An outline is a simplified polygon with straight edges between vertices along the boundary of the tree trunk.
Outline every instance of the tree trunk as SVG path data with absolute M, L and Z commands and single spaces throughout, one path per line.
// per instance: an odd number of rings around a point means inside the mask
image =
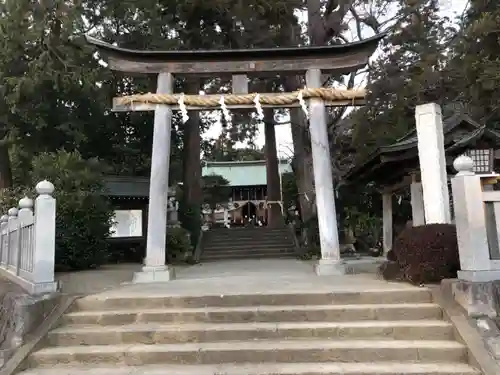
M 316 210 L 315 201 L 314 178 L 312 155 L 310 148 L 310 141 L 307 128 L 308 124 L 301 110 L 297 108 L 290 109 L 291 129 L 295 156 L 294 160 L 295 164 L 300 206 L 302 220 L 306 221 L 315 215 Z
M 12 187 L 12 173 L 11 164 L 8 145 L 5 141 L 0 141 L 0 189 L 8 188 Z
M 291 109 L 290 112 L 292 134 L 295 158 L 295 166 L 302 222 L 306 222 L 312 218 L 316 213 L 314 182 L 312 155 L 308 130 L 308 123 L 301 112 L 301 109 Z M 352 4 L 353 0 L 328 1 L 326 7 L 326 14 L 322 12 L 322 0 L 307 0 L 308 22 L 308 34 L 310 38 L 311 45 L 323 45 L 327 43 L 332 36 L 341 31 L 341 23 L 347 11 Z M 285 90 L 289 92 L 303 87 L 302 79 L 298 77 L 290 77 L 285 80 Z M 290 25 L 290 42 L 292 46 L 296 46 L 301 42 L 300 37 L 301 29 L 296 25 Z M 310 241 L 309 234 L 303 231 L 303 239 L 307 244 Z
M 291 129 L 294 152 L 295 169 L 297 181 L 298 197 L 302 222 L 307 222 L 315 215 L 316 211 L 315 201 L 314 178 L 312 155 L 309 135 L 308 130 L 308 122 L 300 108 L 294 108 L 290 110 Z M 285 79 L 284 85 L 285 91 L 289 92 L 294 91 L 303 87 L 303 77 L 292 76 Z M 301 29 L 296 25 L 291 25 L 290 30 L 290 42 L 294 47 L 300 43 L 300 37 Z M 308 234 L 304 232 L 302 235 L 304 243 L 309 243 Z
M 274 202 L 281 201 L 281 192 L 278 157 L 277 154 L 275 130 L 274 125 L 274 114 L 273 110 L 265 110 L 264 124 L 265 126 L 265 150 L 266 166 L 267 188 L 267 200 Z M 276 203 L 272 203 L 268 208 L 268 227 L 277 228 L 284 225 L 284 221 L 280 205 Z
M 184 124 L 183 139 L 184 148 L 183 153 L 183 171 L 184 197 L 185 201 L 190 207 L 195 206 L 201 206 L 202 202 L 201 175 L 201 162 L 200 158 L 201 154 L 201 128 L 200 130 L 201 120 L 198 111 L 189 111 L 189 120 Z M 187 88 L 188 93 L 196 94 L 200 91 L 201 81 L 193 81 L 188 83 Z
M 308 123 L 300 108 L 292 108 L 290 112 L 291 128 L 295 159 L 294 157 L 298 191 L 300 206 L 301 218 L 304 223 L 309 220 L 316 214 L 314 182 L 314 176 L 312 155 L 308 130 Z M 296 90 L 301 87 L 300 80 L 298 77 L 288 77 L 285 82 L 285 90 L 289 92 Z

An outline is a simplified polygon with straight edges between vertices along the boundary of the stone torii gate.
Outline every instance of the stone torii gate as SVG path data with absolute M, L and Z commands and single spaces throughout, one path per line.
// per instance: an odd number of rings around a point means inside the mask
M 165 264 L 168 198 L 168 176 L 170 155 L 172 110 L 181 110 L 186 117 L 188 110 L 221 109 L 226 116 L 229 109 L 255 108 L 259 113 L 263 108 L 281 108 L 302 107 L 308 116 L 313 160 L 314 178 L 321 251 L 321 258 L 315 266 L 316 273 L 320 275 L 344 273 L 344 267 L 340 258 L 339 243 L 325 106 L 364 105 L 364 90 L 341 90 L 322 88 L 322 73 L 338 75 L 351 73 L 365 66 L 384 34 L 366 40 L 342 45 L 287 48 L 196 51 L 151 51 L 124 49 L 87 36 L 87 42 L 96 47 L 101 56 L 107 60 L 110 69 L 130 73 L 158 74 L 157 92 L 113 99 L 113 111 L 155 111 L 154 119 L 146 255 L 143 270 L 134 276 L 134 282 L 168 281 L 175 277 L 174 270 Z M 233 91 L 231 95 L 194 95 L 174 94 L 174 75 L 193 76 L 215 76 L 231 75 Z M 305 75 L 306 89 L 291 93 L 277 93 L 249 94 L 247 74 L 276 76 L 278 74 Z

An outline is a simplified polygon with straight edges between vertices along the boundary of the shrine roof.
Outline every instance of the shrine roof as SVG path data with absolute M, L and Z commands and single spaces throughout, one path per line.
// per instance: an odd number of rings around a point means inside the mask
M 109 175 L 104 178 L 104 185 L 108 197 L 129 199 L 136 198 L 149 198 L 149 183 L 150 185 L 149 177 L 129 176 L 113 176 Z M 175 195 L 175 188 L 171 187 L 169 189 L 169 195 Z
M 402 175 L 418 168 L 418 139 L 415 129 L 398 139 L 395 143 L 377 148 L 372 154 L 345 174 L 343 178 L 344 183 L 363 183 L 374 182 L 379 185 L 384 186 L 392 183 Z M 496 146 L 500 145 L 500 133 L 481 125 L 465 114 L 456 113 L 442 121 L 443 125 L 445 152 L 448 158 L 446 162 L 452 162 L 454 157 L 472 147 L 478 140 L 483 139 Z
M 141 50 L 120 47 L 86 35 L 87 42 L 97 48 L 107 60 L 111 69 L 128 72 L 155 73 L 167 71 L 171 73 L 195 74 L 206 73 L 243 73 L 274 71 L 300 71 L 312 68 L 318 68 L 328 71 L 353 71 L 364 66 L 377 47 L 379 42 L 386 34 L 383 33 L 361 41 L 337 45 L 266 48 L 218 50 Z
M 258 48 L 246 49 L 224 49 L 202 50 L 142 50 L 123 48 L 86 35 L 86 39 L 88 43 L 95 46 L 101 50 L 119 54 L 129 57 L 140 57 L 146 59 L 154 59 L 170 61 L 177 61 L 194 60 L 201 61 L 206 60 L 210 61 L 216 59 L 222 61 L 226 59 L 241 59 L 252 60 L 256 58 L 291 57 L 299 58 L 302 57 L 312 57 L 343 53 L 371 47 L 376 47 L 385 34 L 380 34 L 370 38 L 350 43 L 335 45 L 292 47 Z
M 265 160 L 260 160 L 256 161 L 233 161 L 211 162 L 207 162 L 202 170 L 202 176 L 213 175 L 220 175 L 228 181 L 230 186 L 258 186 L 267 185 L 266 164 Z M 279 162 L 279 170 L 280 174 L 292 171 L 290 163 L 284 159 Z

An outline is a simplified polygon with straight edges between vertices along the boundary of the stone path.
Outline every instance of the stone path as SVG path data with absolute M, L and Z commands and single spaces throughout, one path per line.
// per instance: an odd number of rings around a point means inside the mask
M 141 296 L 145 294 L 166 296 L 220 294 L 289 293 L 306 293 L 348 291 L 384 290 L 403 289 L 415 289 L 411 286 L 403 283 L 390 283 L 377 278 L 374 274 L 348 275 L 342 276 L 325 276 L 319 277 L 314 274 L 312 262 L 305 262 L 293 259 L 273 259 L 271 260 L 250 260 L 222 261 L 211 263 L 206 263 L 184 268 L 177 269 L 177 279 L 169 283 L 157 284 L 133 284 L 125 285 L 94 295 L 93 298 L 106 298 L 120 296 Z

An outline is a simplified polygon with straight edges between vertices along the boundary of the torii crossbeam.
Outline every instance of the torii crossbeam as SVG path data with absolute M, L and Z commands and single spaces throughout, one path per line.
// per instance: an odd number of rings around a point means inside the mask
M 259 93 L 261 107 L 304 107 L 302 97 L 309 102 L 308 115 L 313 161 L 315 189 L 322 258 L 315 267 L 317 274 L 340 274 L 344 272 L 340 254 L 325 106 L 364 105 L 364 91 L 322 89 L 321 74 L 326 73 L 339 75 L 351 73 L 365 66 L 381 40 L 386 35 L 382 34 L 362 41 L 341 45 L 287 48 L 193 51 L 165 51 L 133 50 L 118 47 L 88 36 L 86 41 L 96 47 L 101 56 L 107 60 L 110 69 L 130 73 L 153 73 L 158 75 L 157 92 L 113 99 L 113 111 L 155 111 L 150 184 L 146 256 L 143 271 L 135 275 L 134 282 L 166 281 L 174 278 L 174 270 L 165 264 L 168 197 L 168 180 L 172 109 L 205 110 L 217 107 L 221 96 L 184 95 L 180 96 L 173 93 L 174 75 L 221 76 L 232 75 L 233 93 L 226 97 L 227 109 L 238 108 L 255 108 L 256 94 L 248 94 L 248 75 L 268 76 L 285 75 L 305 75 L 307 89 L 296 93 Z

